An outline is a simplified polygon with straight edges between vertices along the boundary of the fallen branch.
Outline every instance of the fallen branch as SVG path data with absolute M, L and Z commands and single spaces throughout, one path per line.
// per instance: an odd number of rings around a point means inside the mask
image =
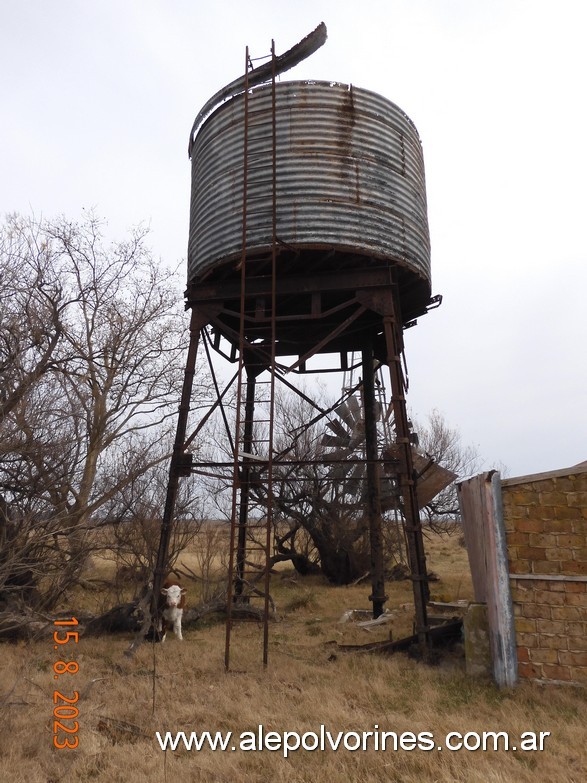
M 375 642 L 359 645 L 343 645 L 337 644 L 337 649 L 342 652 L 375 653 L 391 654 L 400 651 L 408 651 L 419 643 L 419 638 L 416 634 L 408 637 L 394 641 L 383 641 Z M 460 618 L 451 620 L 441 625 L 430 628 L 429 632 L 429 636 L 432 646 L 436 647 L 449 645 L 461 639 L 462 635 L 463 620 Z
M 0 612 L 0 639 L 19 640 L 29 640 L 37 638 L 43 635 L 49 627 L 51 622 L 45 619 L 39 619 L 39 616 L 29 611 L 23 610 L 16 611 L 8 610 Z
M 114 607 L 103 614 L 90 620 L 86 625 L 82 636 L 95 636 L 105 633 L 127 632 L 131 631 L 135 632 L 140 630 L 144 617 L 144 613 L 137 607 L 137 601 L 134 601 Z

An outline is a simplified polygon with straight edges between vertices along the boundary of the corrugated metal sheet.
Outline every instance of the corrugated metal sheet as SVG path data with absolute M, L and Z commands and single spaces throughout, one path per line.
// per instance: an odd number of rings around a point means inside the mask
M 398 261 L 422 278 L 430 281 L 430 252 L 423 159 L 419 137 L 411 120 L 393 103 L 372 92 L 340 84 L 295 81 L 276 84 L 277 128 L 277 235 L 280 240 L 298 249 L 324 247 Z M 192 194 L 188 259 L 188 281 L 207 276 L 219 263 L 240 256 L 242 240 L 244 100 L 241 94 L 222 105 L 208 118 L 197 134 L 192 153 Z M 247 248 L 254 253 L 271 247 L 272 180 L 271 87 L 261 87 L 249 93 L 249 140 L 247 206 Z

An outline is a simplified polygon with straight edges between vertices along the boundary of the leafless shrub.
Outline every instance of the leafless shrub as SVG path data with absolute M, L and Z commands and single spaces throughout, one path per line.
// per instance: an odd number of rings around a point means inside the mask
M 156 483 L 160 496 L 151 495 L 128 512 L 162 465 L 169 460 L 170 440 L 179 392 L 186 327 L 177 280 L 148 251 L 145 229 L 135 229 L 125 241 L 111 244 L 104 239 L 103 224 L 91 214 L 78 223 L 61 218 L 50 222 L 11 216 L 0 228 L 0 527 L 0 602 L 18 601 L 50 610 L 88 576 L 88 566 L 97 547 L 120 545 L 121 564 L 140 574 L 151 561 L 156 522 L 162 509 L 159 479 Z M 106 542 L 95 535 L 97 526 L 118 525 L 118 541 Z M 177 548 L 190 535 L 178 526 Z M 207 389 L 196 381 L 195 399 Z
M 201 579 L 201 601 L 205 602 L 210 600 L 227 581 L 229 551 L 226 526 L 220 523 L 206 522 L 200 527 L 192 550 L 196 560 L 198 572 Z

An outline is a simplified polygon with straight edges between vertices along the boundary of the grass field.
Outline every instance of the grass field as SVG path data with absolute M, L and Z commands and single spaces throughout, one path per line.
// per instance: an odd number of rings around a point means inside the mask
M 7 783 L 53 783 L 75 781 L 142 783 L 146 781 L 291 782 L 341 781 L 413 783 L 461 781 L 471 783 L 556 781 L 582 783 L 587 779 L 586 691 L 525 683 L 512 690 L 499 691 L 489 681 L 467 678 L 459 649 L 431 668 L 402 654 L 387 657 L 339 652 L 336 643 L 360 643 L 389 637 L 389 627 L 369 632 L 338 620 L 346 609 L 368 608 L 369 584 L 333 588 L 317 577 L 302 578 L 285 568 L 271 580 L 279 618 L 270 625 L 269 668 L 261 666 L 262 629 L 255 623 L 236 623 L 232 636 L 230 673 L 224 671 L 224 624 L 213 618 L 185 630 L 183 644 L 171 635 L 164 645 L 143 644 L 133 659 L 125 656 L 131 636 L 79 640 L 78 645 L 67 645 L 80 671 L 59 676 L 59 687 L 66 696 L 79 692 L 79 746 L 73 750 L 53 748 L 54 663 L 58 660 L 51 633 L 33 643 L 3 645 L 0 683 L 3 729 L 0 739 L 0 779 Z M 320 724 L 335 737 L 338 732 L 395 731 L 409 748 L 410 734 L 433 733 L 433 749 L 393 749 L 393 737 L 388 737 L 386 751 L 376 750 L 374 736 L 363 740 L 369 749 L 297 750 L 284 757 L 283 750 L 161 750 L 154 732 L 233 731 L 232 747 L 241 732 L 257 732 L 260 723 L 266 732 L 320 732 Z M 466 552 L 453 537 L 431 539 L 427 546 L 429 566 L 440 578 L 432 584 L 432 598 L 441 601 L 472 598 Z M 448 732 L 507 732 L 513 745 L 523 732 L 550 732 L 541 751 L 501 750 L 449 751 L 444 740 Z M 389 608 L 394 610 L 393 638 L 411 632 L 412 614 L 409 582 L 388 584 Z M 189 600 L 198 600 L 196 586 L 189 586 Z M 357 740 L 354 734 L 344 738 L 351 749 Z M 308 733 L 305 742 L 310 748 L 315 740 Z

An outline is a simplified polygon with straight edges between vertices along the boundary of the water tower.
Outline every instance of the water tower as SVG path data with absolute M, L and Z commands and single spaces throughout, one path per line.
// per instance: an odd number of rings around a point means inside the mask
M 327 36 L 322 24 L 310 36 L 279 58 L 273 48 L 267 62 L 253 69 L 247 49 L 245 75 L 213 96 L 197 118 L 189 139 L 192 181 L 186 305 L 191 311 L 191 336 L 155 578 L 155 594 L 164 576 L 176 494 L 180 478 L 204 467 L 228 471 L 232 482 L 231 530 L 226 662 L 230 661 L 231 607 L 243 597 L 248 554 L 249 502 L 252 475 L 267 488 L 263 541 L 256 537 L 268 563 L 277 465 L 283 466 L 289 457 L 274 450 L 275 387 L 299 373 L 348 369 L 353 354 L 360 355 L 365 426 L 366 502 L 371 548 L 372 600 L 374 616 L 381 614 L 385 602 L 381 532 L 380 474 L 391 469 L 399 480 L 415 606 L 415 627 L 423 654 L 428 644 L 426 568 L 410 433 L 406 410 L 402 333 L 404 328 L 439 303 L 430 293 L 430 251 L 422 148 L 416 127 L 402 110 L 382 96 L 354 86 L 330 82 L 276 81 L 276 76 L 318 48 Z M 198 466 L 188 449 L 195 435 L 187 436 L 187 422 L 198 343 L 204 340 L 206 352 L 220 351 L 235 368 L 236 419 L 229 434 L 231 460 Z M 391 452 L 382 456 L 377 449 L 374 368 L 377 363 L 388 365 L 391 384 L 395 442 Z M 269 567 L 258 590 L 265 602 L 263 661 L 267 661 Z M 214 407 L 220 409 L 225 392 L 219 389 Z M 254 427 L 263 432 L 263 445 Z

